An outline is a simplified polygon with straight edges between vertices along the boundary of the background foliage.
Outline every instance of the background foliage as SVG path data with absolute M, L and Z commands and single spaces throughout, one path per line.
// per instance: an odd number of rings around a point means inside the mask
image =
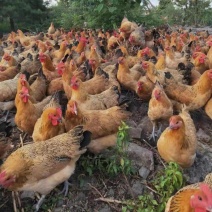
M 210 4 L 210 0 L 159 0 L 159 6 L 153 6 L 150 0 L 58 0 L 56 5 L 52 5 L 52 0 L 0 0 L 0 31 L 6 32 L 11 30 L 15 31 L 19 28 L 25 31 L 39 31 L 46 30 L 52 20 L 57 27 L 64 27 L 65 29 L 69 29 L 73 27 L 82 27 L 111 29 L 118 28 L 123 17 L 126 16 L 130 20 L 150 26 L 158 26 L 163 24 L 197 26 L 212 26 L 212 7 Z

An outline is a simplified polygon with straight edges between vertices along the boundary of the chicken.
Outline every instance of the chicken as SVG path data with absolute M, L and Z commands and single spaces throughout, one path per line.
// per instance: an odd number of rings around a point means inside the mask
M 212 98 L 210 98 L 208 102 L 205 104 L 204 109 L 206 114 L 212 119 Z
M 50 193 L 56 186 L 63 182 L 68 180 L 75 170 L 76 162 L 82 154 L 86 152 L 86 147 L 90 141 L 90 132 L 83 131 L 83 126 L 78 126 L 70 131 L 66 133 L 62 134 L 50 139 L 45 142 L 38 142 L 26 145 L 18 149 L 9 156 L 0 168 L 0 183 L 3 187 L 13 191 L 31 191 L 38 192 L 43 195 L 36 206 L 36 211 L 38 211 L 46 195 Z M 68 191 L 68 187 L 66 187 L 66 194 Z
M 18 29 L 19 30 L 17 30 L 20 42 L 24 47 L 25 45 L 25 47 L 30 45 L 31 44 L 31 40 L 30 37 L 25 36 L 23 32 L 22 31 Z
M 137 45 L 141 47 L 144 47 L 145 45 L 145 37 L 144 30 L 142 26 L 140 26 L 136 28 L 135 29 L 130 35 L 129 38 L 129 42 L 133 45 Z
M 201 74 L 205 71 L 209 69 L 209 60 L 205 54 L 203 53 L 198 53 L 200 54 L 196 57 L 195 57 L 193 61 L 192 61 L 195 67 L 195 71 L 197 71 Z
M 13 79 L 7 80 L 0 82 L 0 102 L 8 101 L 13 100 L 14 100 L 17 92 L 17 85 L 18 79 L 20 74 L 17 74 Z
M 211 173 L 206 176 L 204 181 L 200 183 L 192 184 L 184 187 L 178 191 L 175 195 L 171 197 L 166 205 L 166 207 L 165 212 L 170 212 L 174 211 L 183 212 L 190 212 L 195 211 L 204 212 L 211 211 L 212 205 L 212 175 Z
M 72 51 L 73 49 L 76 53 L 81 54 L 85 49 L 87 43 L 87 39 L 85 37 L 81 37 L 78 44 L 76 48 L 72 48 Z
M 129 69 L 129 67 L 125 58 L 124 57 L 120 57 L 118 60 L 119 65 L 117 74 L 117 78 L 120 83 L 121 84 L 127 89 L 134 91 L 136 91 L 137 86 L 137 82 L 142 75 L 143 74 L 139 71 L 133 69 Z
M 46 79 L 43 73 L 43 72 L 41 68 L 38 72 L 38 75 L 36 79 L 30 86 L 31 93 L 30 93 L 37 102 L 39 102 L 45 98 L 46 94 L 47 86 Z
M 164 54 L 160 54 L 159 56 L 158 54 L 157 63 L 155 65 L 156 70 L 164 70 L 166 67 L 165 58 Z
M 185 57 L 177 58 L 175 57 L 174 53 L 170 47 L 166 47 L 165 50 L 165 55 L 166 67 L 171 69 L 175 69 L 177 68 L 179 63 L 181 62 L 185 63 L 186 62 L 186 58 Z
M 93 73 L 95 73 L 95 71 L 99 66 L 101 62 L 100 56 L 97 54 L 96 48 L 95 46 L 91 46 L 91 48 L 89 56 L 88 60 L 89 58 L 89 63 L 91 66 Z
M 120 29 L 119 27 L 120 32 L 122 32 L 125 39 L 128 39 L 130 35 L 138 26 L 136 23 L 132 22 L 131 22 L 125 17 L 124 17 L 121 23 Z
M 119 104 L 119 100 L 120 94 L 117 86 L 111 86 L 110 88 L 103 92 L 99 94 L 93 95 L 88 94 L 85 87 L 80 79 L 73 77 L 71 81 L 72 94 L 71 99 L 77 102 L 80 106 L 80 108 L 85 109 L 83 108 L 90 110 L 101 110 L 109 108 L 115 106 Z
M 78 58 L 76 60 L 76 64 L 78 67 L 83 64 L 86 60 L 85 52 L 82 52 Z
M 29 84 L 27 80 L 27 79 L 26 75 L 30 75 L 29 74 L 28 72 L 23 73 L 25 74 L 20 74 L 20 76 L 18 80 L 17 88 L 17 92 L 18 94 L 21 90 L 23 86 L 27 87 L 28 91 L 29 89 L 30 101 L 33 103 L 39 102 L 39 101 L 43 100 L 46 95 L 47 86 L 46 85 L 46 81 L 42 72 L 42 69 L 40 69 L 38 73 L 38 75 L 35 81 L 30 85 Z M 16 106 L 19 100 L 18 96 L 17 95 L 15 99 Z
M 25 59 L 21 62 L 21 72 L 23 73 L 25 71 L 29 72 L 30 74 L 34 74 L 38 72 L 38 71 L 41 67 L 41 64 L 39 60 L 39 54 L 33 54 L 33 56 L 30 52 Z
M 125 121 L 131 114 L 130 112 L 126 111 L 124 106 L 122 107 L 116 106 L 103 110 L 88 110 L 84 108 L 81 108 L 80 104 L 78 105 L 76 101 L 70 100 L 69 101 L 67 107 L 65 118 L 65 126 L 67 131 L 78 125 L 83 125 L 85 129 L 91 132 L 92 134 L 92 139 L 94 139 L 109 135 L 110 135 L 117 132 L 119 127 L 121 123 L 121 121 Z
M 63 81 L 61 77 L 54 79 L 48 84 L 47 91 L 47 95 L 51 95 L 58 91 L 64 91 Z
M 29 96 L 29 89 L 28 91 L 27 87 L 23 86 L 21 90 L 17 95 L 19 99 L 16 106 L 17 110 L 15 117 L 15 122 L 18 127 L 25 132 L 26 132 L 31 135 L 32 135 L 34 128 L 34 126 L 37 120 L 41 115 L 44 107 L 50 101 L 51 97 L 51 96 L 45 98 L 43 101 L 36 104 L 34 104 L 30 101 Z
M 42 51 L 39 55 L 39 57 L 42 67 L 43 72 L 48 81 L 50 81 L 54 79 L 59 77 L 59 75 L 55 68 L 51 59 L 48 54 L 43 54 Z
M 175 115 L 170 117 L 169 122 L 169 127 L 166 128 L 162 133 L 159 138 L 157 142 L 157 145 L 158 151 L 161 157 L 167 162 L 174 162 L 178 163 L 181 167 L 186 168 L 192 166 L 193 163 L 196 156 L 197 142 L 196 130 L 192 119 L 187 111 L 186 106 L 183 106 L 182 111 L 179 115 Z
M 54 51 L 52 54 L 54 63 L 56 63 L 60 61 L 65 55 L 65 54 L 67 43 L 68 42 L 64 41 L 62 43 L 61 41 L 60 48 L 59 49 Z
M 5 55 L 4 53 L 3 60 L 5 60 L 8 67 L 15 66 L 19 65 L 18 64 L 18 63 L 14 57 L 6 53 Z
M 159 83 L 156 83 L 154 90 L 152 92 L 152 96 L 149 102 L 148 112 L 148 116 L 151 121 L 153 124 L 153 128 L 151 138 L 153 138 L 155 141 L 155 129 L 157 122 L 158 121 L 162 120 L 166 120 L 170 118 L 173 114 L 173 107 L 172 103 L 168 97 L 167 96 L 162 87 Z M 161 132 L 161 125 L 160 128 L 157 133 L 157 135 L 158 137 Z
M 54 34 L 55 32 L 55 28 L 53 22 L 51 22 L 51 24 L 49 28 L 48 29 L 48 34 Z
M 133 56 L 129 55 L 129 54 L 126 47 L 122 46 L 120 46 L 119 49 L 120 49 L 122 53 L 123 54 L 119 56 L 123 56 L 125 58 L 127 65 L 128 63 L 129 68 L 131 68 L 135 65 L 141 62 L 141 58 L 136 56 Z
M 62 117 L 62 111 L 58 102 L 55 100 L 51 101 L 48 105 L 44 107 L 43 112 L 41 116 L 36 122 L 34 128 L 33 134 L 32 135 L 33 141 L 43 141 L 51 138 L 61 134 L 65 132 L 65 126 L 64 121 Z
M 137 83 L 136 92 L 136 93 L 139 97 L 141 99 L 145 101 L 147 100 L 148 101 L 151 97 L 152 92 L 154 88 L 154 83 L 145 76 L 143 77 L 141 77 Z
M 142 66 L 145 71 L 146 69 L 146 74 L 147 78 L 148 78 L 154 83 L 156 83 L 157 80 L 158 82 L 159 80 L 160 84 L 165 85 L 166 81 L 165 83 L 166 78 L 165 75 L 166 71 L 167 71 L 172 74 L 172 75 L 177 82 L 183 82 L 183 75 L 181 74 L 176 70 L 172 69 L 156 70 L 155 65 L 151 62 L 147 61 L 143 61 L 145 62 L 142 62 Z
M 6 68 L 7 69 L 1 72 L 0 70 L 0 82 L 3 81 L 7 80 L 12 79 L 19 73 L 21 69 L 21 65 L 19 63 L 18 65 Z
M 164 88 L 166 93 L 168 97 L 181 103 L 186 105 L 189 110 L 195 110 L 200 108 L 204 106 L 211 96 L 212 92 L 212 86 L 211 88 L 212 78 L 212 70 L 207 70 L 202 74 L 197 83 L 191 86 L 180 83 L 173 79 L 172 75 L 170 73 L 166 73 L 166 87 Z
M 29 78 L 28 73 L 27 71 L 26 73 L 22 74 L 21 73 L 18 79 L 17 86 L 17 94 L 20 93 L 22 89 L 23 85 L 24 86 L 28 89 L 29 93 L 29 98 L 32 103 L 36 103 L 36 101 L 34 97 L 32 95 L 32 91 L 31 91 L 29 83 L 27 81 L 28 76 Z M 18 95 L 16 95 L 15 98 L 15 105 L 17 106 L 19 101 L 21 101 L 21 100 Z
M 110 52 L 111 51 L 116 48 L 119 44 L 118 39 L 119 38 L 114 35 L 112 35 L 108 40 L 107 48 Z

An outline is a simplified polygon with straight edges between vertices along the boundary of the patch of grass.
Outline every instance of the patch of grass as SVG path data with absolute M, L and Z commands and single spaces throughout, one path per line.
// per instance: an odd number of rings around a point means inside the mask
M 133 168 L 129 159 L 126 151 L 129 144 L 129 135 L 128 133 L 129 127 L 126 123 L 122 122 L 121 126 L 119 128 L 117 135 L 117 144 L 112 153 L 106 157 L 106 155 L 102 154 L 97 155 L 93 156 L 90 155 L 82 156 L 80 162 L 79 160 L 80 165 L 85 172 L 90 176 L 92 176 L 94 172 L 98 171 L 103 173 L 104 175 L 109 176 L 115 176 L 121 173 L 128 175 L 135 173 L 135 171 Z M 82 175 L 81 177 L 80 181 L 81 179 L 82 181 Z
M 123 207 L 122 208 L 122 212 L 132 211 L 143 212 L 164 212 L 166 204 L 169 198 L 178 190 L 184 185 L 184 182 L 181 167 L 180 169 L 179 165 L 173 162 L 170 162 L 166 168 L 162 171 L 157 174 L 155 178 L 152 182 L 152 186 L 155 191 L 154 196 L 153 194 L 145 193 L 144 195 L 140 196 L 139 196 L 137 200 L 127 200 L 127 201 L 123 203 L 127 205 Z

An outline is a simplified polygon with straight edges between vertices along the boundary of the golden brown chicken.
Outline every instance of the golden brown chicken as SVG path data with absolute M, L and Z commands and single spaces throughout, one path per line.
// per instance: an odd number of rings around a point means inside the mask
M 212 175 L 211 173 L 206 176 L 204 181 L 199 183 L 189 185 L 184 187 L 177 192 L 174 196 L 170 197 L 170 198 L 166 206 L 165 212 L 176 212 L 174 211 L 183 212 L 204 212 L 211 211 L 212 207 Z
M 177 68 L 179 63 L 182 62 L 184 63 L 188 60 L 185 57 L 177 58 L 174 53 L 170 47 L 166 47 L 165 50 L 165 57 L 166 67 L 171 69 L 175 69 Z
M 7 80 L 0 82 L 0 102 L 8 101 L 13 100 L 14 100 L 17 92 L 17 84 L 19 76 L 19 74 L 17 74 L 13 79 Z
M 86 129 L 92 133 L 92 138 L 94 139 L 109 135 L 110 135 L 117 132 L 119 127 L 121 123 L 121 121 L 126 121 L 124 120 L 128 119 L 131 114 L 130 112 L 126 111 L 124 105 L 123 107 L 115 106 L 108 109 L 102 110 L 88 110 L 84 108 L 81 108 L 80 104 L 78 105 L 76 101 L 70 100 L 69 101 L 67 107 L 65 118 L 65 126 L 67 131 L 78 125 L 83 125 L 85 130 Z
M 53 63 L 57 63 L 65 56 L 66 48 L 66 47 L 68 43 L 66 41 L 62 41 L 64 42 L 61 42 L 60 47 L 59 49 L 54 51 L 52 54 L 53 59 Z
M 141 72 L 134 69 L 130 69 L 126 60 L 124 57 L 120 57 L 118 60 L 119 65 L 117 74 L 117 78 L 121 85 L 122 85 L 127 89 L 134 91 L 136 91 L 137 86 L 137 82 L 142 75 L 142 73 Z M 139 65 L 140 67 L 142 66 L 140 65 Z
M 165 73 L 167 72 L 171 73 L 174 78 L 177 82 L 183 82 L 183 75 L 176 70 L 172 69 L 156 70 L 155 66 L 152 62 L 148 61 L 143 61 L 142 64 L 143 69 L 146 71 L 146 75 L 153 83 L 157 83 L 155 82 L 158 81 L 163 85 L 167 84 L 166 83 L 165 81 L 166 81 Z
M 124 17 L 121 23 L 120 29 L 119 27 L 120 32 L 122 32 L 125 39 L 128 39 L 130 35 L 138 26 L 136 23 L 132 22 L 131 22 L 125 17 Z
M 48 34 L 54 34 L 55 32 L 55 28 L 53 22 L 51 22 L 50 27 L 48 29 Z
M 34 104 L 30 101 L 29 96 L 29 89 L 28 91 L 27 87 L 23 86 L 21 90 L 17 95 L 19 99 L 16 106 L 17 110 L 15 117 L 15 122 L 18 127 L 25 132 L 26 132 L 31 135 L 32 135 L 34 128 L 34 126 L 37 120 L 41 115 L 44 107 L 49 102 L 51 98 L 50 96 L 45 98 L 43 101 L 36 104 Z
M 50 106 L 48 108 L 44 108 L 44 110 L 41 116 L 36 122 L 34 128 L 33 134 L 32 135 L 33 141 L 43 141 L 51 138 L 61 134 L 65 132 L 65 127 L 64 122 L 62 116 L 62 111 L 60 107 L 56 107 Z
M 25 47 L 30 45 L 31 44 L 31 40 L 30 37 L 25 36 L 23 32 L 22 31 L 18 29 L 17 31 L 20 42 L 24 47 L 25 45 Z
M 173 79 L 172 75 L 170 73 L 166 73 L 166 87 L 164 88 L 166 93 L 168 97 L 181 103 L 186 105 L 189 110 L 193 110 L 198 109 L 204 106 L 211 96 L 212 92 L 211 81 L 212 83 L 212 70 L 207 70 L 202 74 L 197 83 L 191 86 L 180 83 Z
M 73 78 L 72 76 L 71 82 L 72 94 L 71 99 L 77 102 L 80 106 L 80 108 L 85 109 L 83 108 L 90 110 L 100 110 L 109 108 L 115 106 L 119 104 L 119 100 L 120 94 L 117 86 L 111 86 L 110 88 L 103 92 L 99 94 L 93 95 L 88 94 L 87 90 L 86 92 L 86 88 L 83 84 L 82 81 L 74 76 Z
M 45 54 L 41 52 L 39 55 L 39 57 L 42 67 L 43 72 L 48 81 L 50 81 L 54 79 L 59 77 L 59 75 L 55 68 L 51 59 L 49 55 L 47 54 Z
M 139 97 L 141 99 L 145 101 L 148 100 L 146 101 L 150 100 L 152 92 L 154 88 L 154 83 L 145 76 L 141 77 L 137 83 L 136 93 Z
M 161 85 L 158 83 L 157 82 L 154 89 L 152 92 L 152 96 L 149 102 L 148 112 L 148 116 L 151 121 L 153 124 L 153 128 L 152 133 L 150 138 L 153 138 L 155 141 L 155 128 L 157 124 L 158 121 L 162 120 L 166 120 L 170 118 L 173 114 L 173 107 L 172 103 L 168 97 L 167 96 Z M 161 132 L 161 127 L 162 127 L 161 125 L 157 133 L 157 136 L 159 136 Z
M 179 115 L 176 115 L 172 116 L 169 120 L 169 127 L 168 127 L 164 130 L 160 136 L 160 137 L 157 142 L 157 145 L 158 151 L 161 157 L 167 162 L 175 162 L 179 164 L 180 166 L 184 168 L 192 166 L 194 162 L 196 156 L 197 142 L 196 130 L 192 119 L 185 106 L 183 106 L 182 111 Z
M 36 206 L 36 211 L 38 211 L 47 194 L 48 194 L 58 185 L 63 182 L 68 180 L 75 170 L 76 162 L 82 154 L 86 152 L 86 147 L 90 141 L 90 132 L 83 132 L 83 126 L 78 126 L 70 131 L 66 133 L 62 134 L 50 139 L 45 142 L 38 142 L 26 145 L 18 149 L 9 156 L 4 163 L 0 168 L 0 183 L 3 187 L 13 191 L 31 191 L 38 192 L 43 195 Z M 66 195 L 68 192 L 68 186 L 65 186 Z
M 209 69 L 209 60 L 205 54 L 203 53 L 199 53 L 197 57 L 195 57 L 193 61 L 192 61 L 195 67 L 195 70 L 199 72 L 200 74 L 205 73 L 203 72 Z
M 21 65 L 19 63 L 18 65 L 9 67 L 7 68 L 3 71 L 1 72 L 0 70 L 0 82 L 3 81 L 7 80 L 12 79 L 19 73 L 21 69 Z

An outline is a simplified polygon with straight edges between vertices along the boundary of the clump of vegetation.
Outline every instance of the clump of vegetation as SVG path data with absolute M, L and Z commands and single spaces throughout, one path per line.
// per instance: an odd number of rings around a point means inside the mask
M 119 128 L 117 135 L 117 144 L 113 151 L 112 151 L 106 156 L 105 154 L 101 154 L 93 156 L 90 155 L 82 156 L 80 160 L 80 164 L 79 164 L 87 173 L 90 177 L 94 172 L 98 171 L 105 174 L 107 176 L 114 176 L 120 173 L 122 173 L 126 175 L 129 175 L 135 172 L 135 171 L 132 166 L 131 163 L 130 159 L 129 159 L 126 151 L 129 143 L 129 135 L 128 133 L 129 127 L 126 123 L 122 122 L 121 126 Z
M 144 193 L 144 195 L 139 196 L 137 200 L 129 200 L 125 202 L 126 206 L 122 207 L 122 212 L 130 211 L 145 212 L 164 212 L 166 204 L 169 198 L 184 185 L 184 183 L 182 171 L 178 164 L 174 163 L 175 162 L 170 162 L 163 171 L 159 172 L 151 183 L 153 188 L 154 193 Z

